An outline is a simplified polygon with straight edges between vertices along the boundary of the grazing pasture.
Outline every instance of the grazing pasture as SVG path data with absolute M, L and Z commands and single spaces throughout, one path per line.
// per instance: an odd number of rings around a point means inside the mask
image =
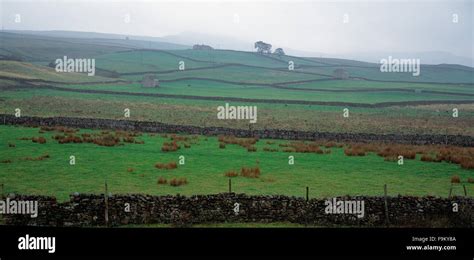
M 186 195 L 219 193 L 228 191 L 228 179 L 232 178 L 232 188 L 234 192 L 252 194 L 278 194 L 304 196 L 306 187 L 310 187 L 310 197 L 344 195 L 383 195 L 383 183 L 388 185 L 390 194 L 448 196 L 453 176 L 458 176 L 460 184 L 454 183 L 454 192 L 459 195 L 463 194 L 462 185 L 466 185 L 467 191 L 471 197 L 474 192 L 472 161 L 474 155 L 473 148 L 461 148 L 390 145 L 384 146 L 304 142 L 292 142 L 280 140 L 261 140 L 230 137 L 215 137 L 155 134 L 97 130 L 58 128 L 48 129 L 7 126 L 0 126 L 0 183 L 5 184 L 5 192 L 53 195 L 65 201 L 72 192 L 91 193 L 102 193 L 106 180 L 111 193 L 180 194 Z M 395 161 L 386 159 L 400 153 L 406 153 L 404 164 L 400 165 Z M 162 151 L 163 143 L 178 143 L 176 151 Z M 63 142 L 56 136 L 70 136 L 73 141 Z M 294 156 L 295 165 L 289 165 L 289 156 Z M 33 138 L 44 138 L 46 142 L 33 142 Z M 360 157 L 347 153 L 358 149 Z M 75 156 L 75 165 L 70 165 L 70 156 Z M 423 153 L 430 157 L 431 161 L 422 160 Z M 456 163 L 458 157 L 468 161 Z M 225 143 L 225 149 L 219 148 L 219 143 Z M 255 147 L 255 151 L 249 151 L 248 146 Z M 103 143 L 104 137 L 112 143 Z

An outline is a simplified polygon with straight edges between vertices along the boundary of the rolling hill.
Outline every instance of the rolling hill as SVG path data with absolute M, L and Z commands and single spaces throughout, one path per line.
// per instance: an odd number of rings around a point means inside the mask
M 53 36 L 45 35 L 11 33 L 2 31 L 0 34 L 0 57 L 25 61 L 40 62 L 49 62 L 57 58 L 65 55 L 72 58 L 79 57 L 93 57 L 98 55 L 120 51 L 144 48 L 157 49 L 182 49 L 187 48 L 187 46 L 163 42 L 139 40 L 128 39 L 91 38 L 69 37 L 72 34 L 61 34 Z
M 88 76 L 87 74 L 79 73 L 57 73 L 54 68 L 23 62 L 4 60 L 0 60 L 0 79 L 4 79 L 22 82 L 27 82 L 31 83 L 35 82 L 52 83 L 72 84 L 77 83 L 100 83 L 124 81 L 124 80 L 108 78 L 99 76 Z
M 3 57 L 1 63 L 0 86 L 4 90 L 0 96 L 0 112 L 9 113 L 21 105 L 29 108 L 25 113 L 32 115 L 59 115 L 110 118 L 120 117 L 124 106 L 134 107 L 137 119 L 196 125 L 202 124 L 240 128 L 249 128 L 246 124 L 239 122 L 232 123 L 214 120 L 214 107 L 225 102 L 261 106 L 262 117 L 254 127 L 258 129 L 273 127 L 288 129 L 385 133 L 400 131 L 410 133 L 432 132 L 437 133 L 449 131 L 453 133 L 474 134 L 474 107 L 474 89 L 473 68 L 460 65 L 421 65 L 421 75 L 415 78 L 409 73 L 382 73 L 378 64 L 345 59 L 300 57 L 229 50 L 199 50 L 183 49 L 178 45 L 172 50 L 158 42 L 153 48 L 145 48 L 136 40 L 115 39 L 120 36 L 88 34 L 33 35 L 2 32 L 0 53 Z M 88 77 L 83 74 L 58 73 L 45 65 L 63 55 L 70 57 L 90 57 L 96 60 L 96 77 Z M 140 84 L 144 76 L 152 74 L 159 80 L 160 86 L 156 88 L 145 88 Z M 449 112 L 454 106 L 462 108 L 463 120 L 451 121 Z M 356 120 L 341 120 L 339 112 L 350 107 Z M 342 69 L 348 74 L 344 79 L 334 75 L 336 69 Z M 73 107 L 90 107 L 95 109 L 73 109 Z M 60 104 L 69 103 L 74 104 L 71 108 Z M 183 111 L 200 111 L 197 115 Z M 11 60 L 12 56 L 19 58 L 21 62 Z M 294 64 L 294 70 L 289 69 L 289 63 Z M 182 61 L 185 69 L 179 70 Z

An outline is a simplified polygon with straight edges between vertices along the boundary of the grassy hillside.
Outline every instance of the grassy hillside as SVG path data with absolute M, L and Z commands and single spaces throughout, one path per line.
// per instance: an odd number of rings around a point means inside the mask
M 405 73 L 382 73 L 376 65 L 344 60 L 330 60 L 331 65 L 326 58 L 318 66 L 316 59 L 311 59 L 270 55 L 259 55 L 255 53 L 219 50 L 209 51 L 181 50 L 166 51 L 136 50 L 97 56 L 97 63 L 99 68 L 116 71 L 122 74 L 123 78 L 139 83 L 145 74 L 154 74 L 161 83 L 158 89 L 143 89 L 138 84 L 115 86 L 97 86 L 102 90 L 186 95 L 278 99 L 305 100 L 317 101 L 367 103 L 437 100 L 464 100 L 473 98 L 474 92 L 471 70 L 465 67 L 451 67 L 423 66 L 421 77 L 414 77 Z M 345 80 L 334 80 L 332 73 L 337 68 L 346 69 L 351 77 Z M 296 64 L 295 70 L 288 70 L 286 60 L 291 59 L 304 64 Z M 185 64 L 185 70 L 181 71 L 177 68 L 182 60 Z M 80 88 L 94 89 L 94 86 L 80 86 Z
M 174 49 L 188 49 L 190 46 L 166 42 L 162 38 L 156 37 L 141 36 L 117 34 L 90 32 L 72 31 L 62 31 L 58 30 L 46 31 L 13 30 L 6 30 L 3 32 L 25 35 L 41 36 L 42 37 L 65 38 L 80 42 L 99 43 L 111 45 L 121 45 L 129 47 L 138 48 L 167 49 L 171 50 Z
M 96 66 L 101 69 L 112 70 L 121 73 L 146 72 L 151 71 L 157 71 L 178 70 L 180 61 L 184 61 L 185 69 L 188 69 L 206 66 L 210 66 L 213 64 L 206 62 L 197 62 L 187 58 L 183 58 L 175 56 L 168 52 L 162 51 L 143 50 L 141 51 L 131 51 L 107 54 L 96 57 Z
M 0 32 L 0 57 L 14 57 L 23 61 L 42 61 L 49 62 L 65 55 L 72 58 L 90 58 L 103 54 L 126 50 L 147 48 L 154 49 L 180 49 L 187 48 L 187 46 L 161 42 L 138 40 L 114 39 L 88 38 L 66 37 L 54 37 L 46 35 L 25 34 L 5 32 Z
M 2 33 L 0 55 L 16 51 L 34 62 L 1 61 L 0 82 L 2 89 L 0 96 L 0 112 L 9 113 L 21 105 L 24 115 L 51 116 L 75 116 L 109 118 L 121 118 L 125 107 L 133 107 L 132 118 L 138 120 L 153 120 L 179 124 L 223 126 L 248 129 L 247 123 L 217 120 L 215 107 L 229 101 L 235 104 L 257 105 L 259 109 L 259 118 L 255 128 L 273 128 L 336 132 L 414 133 L 463 134 L 474 135 L 474 91 L 473 68 L 457 65 L 422 65 L 420 77 L 414 77 L 409 73 L 381 73 L 378 64 L 341 59 L 295 57 L 291 56 L 261 55 L 257 53 L 227 50 L 144 50 L 141 45 L 123 47 L 124 39 L 83 39 L 75 38 L 70 41 L 56 37 Z M 75 54 L 81 57 L 89 55 L 96 59 L 97 77 L 88 77 L 83 74 L 59 73 L 45 66 L 51 59 L 64 54 L 72 58 Z M 41 85 L 51 85 L 49 89 L 16 89 L 22 83 L 13 79 L 45 80 Z M 140 83 L 146 74 L 154 74 L 161 84 L 158 88 L 143 88 Z M 335 79 L 333 75 L 337 68 L 345 69 L 350 76 L 346 79 Z M 351 118 L 346 120 L 341 119 L 341 110 L 347 107 L 351 108 Z M 460 108 L 460 116 L 457 120 L 451 116 L 452 108 Z M 294 61 L 295 70 L 288 70 L 289 61 Z M 185 66 L 185 71 L 179 70 L 179 65 L 182 60 Z M 121 78 L 125 82 L 109 83 Z M 87 90 L 91 93 L 79 93 Z
M 65 55 L 72 58 L 81 57 L 90 57 L 103 54 L 117 51 L 131 49 L 126 47 L 91 44 L 86 44 L 74 40 L 57 38 L 18 34 L 0 32 L 0 55 L 7 57 L 12 57 L 20 59 L 24 61 L 41 61 L 50 62 Z
M 474 84 L 474 69 L 466 67 L 460 68 L 447 67 L 434 65 L 422 65 L 420 68 L 420 76 L 414 76 L 410 73 L 388 73 L 380 72 L 380 65 L 372 65 L 368 67 L 353 67 L 347 66 L 344 62 L 342 65 L 338 65 L 335 67 L 305 67 L 301 69 L 306 72 L 326 74 L 332 74 L 335 68 L 341 68 L 347 71 L 350 77 L 360 77 L 373 80 L 390 81 L 419 82 L 428 82 L 451 83 L 467 83 Z
M 199 50 L 186 50 L 154 51 L 139 50 L 131 52 L 124 52 L 105 55 L 96 57 L 100 61 L 104 61 L 98 67 L 111 70 L 116 69 L 108 62 L 115 61 L 121 61 L 121 67 L 117 71 L 125 74 L 143 71 L 149 72 L 153 71 L 163 78 L 178 71 L 178 63 L 183 60 L 186 64 L 186 68 L 192 69 L 213 66 L 231 65 L 233 66 L 217 67 L 209 71 L 199 70 L 203 77 L 208 76 L 218 79 L 222 77 L 226 77 L 229 71 L 240 74 L 241 81 L 252 78 L 252 74 L 259 74 L 262 80 L 272 77 L 274 81 L 288 81 L 286 76 L 264 75 L 269 70 L 260 70 L 267 68 L 271 70 L 283 70 L 292 75 L 303 78 L 312 76 L 316 78 L 321 77 L 332 78 L 335 70 L 340 68 L 348 71 L 348 76 L 357 80 L 361 79 L 383 81 L 410 82 L 462 83 L 474 84 L 474 69 L 463 66 L 433 65 L 421 65 L 420 76 L 414 76 L 410 73 L 392 73 L 380 72 L 380 64 L 364 63 L 356 61 L 338 59 L 333 63 L 327 63 L 327 59 L 314 59 L 293 57 L 289 56 L 261 55 L 255 53 L 225 50 L 215 50 L 211 51 Z M 288 61 L 294 61 L 294 71 L 288 69 Z
M 444 100 L 474 100 L 474 96 L 464 96 L 462 91 L 459 95 L 454 95 L 430 93 L 420 93 L 400 91 L 365 91 L 361 92 L 356 90 L 354 91 L 342 92 L 312 91 L 296 90 L 275 88 L 271 86 L 266 86 L 225 83 L 206 80 L 182 80 L 174 82 L 163 82 L 159 88 L 143 88 L 140 83 L 128 84 L 73 85 L 66 86 L 66 88 L 74 89 L 101 90 L 125 92 L 132 93 L 161 94 L 191 96 L 218 97 L 227 97 L 238 98 L 276 100 L 294 100 L 309 101 L 332 102 L 345 102 L 367 104 L 373 104 L 387 102 L 421 101 Z M 472 93 L 472 91 L 466 90 L 461 90 L 465 93 Z
M 194 77 L 195 78 L 207 78 L 219 80 L 224 80 L 237 82 L 262 83 L 278 83 L 282 82 L 295 81 L 319 79 L 329 79 L 329 77 L 307 74 L 294 73 L 287 70 L 276 70 L 264 68 L 259 68 L 235 65 L 227 65 L 229 66 L 192 70 L 179 71 L 168 73 L 155 73 L 156 77 L 163 81 L 172 80 L 178 80 L 184 78 Z M 140 81 L 144 75 L 124 75 L 123 77 L 130 80 Z
M 118 79 L 107 78 L 98 76 L 89 76 L 85 73 L 60 73 L 56 72 L 54 68 L 44 66 L 34 65 L 30 63 L 13 61 L 0 60 L 0 77 L 5 77 L 13 79 L 26 80 L 40 80 L 56 82 L 73 83 L 98 82 L 103 82 L 114 81 Z

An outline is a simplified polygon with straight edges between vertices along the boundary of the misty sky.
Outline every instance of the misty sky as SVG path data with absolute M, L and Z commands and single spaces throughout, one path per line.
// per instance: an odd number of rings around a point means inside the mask
M 305 51 L 332 53 L 391 51 L 396 52 L 443 51 L 466 57 L 473 57 L 473 1 L 452 0 L 370 1 L 245 1 L 139 1 L 12 1 L 0 0 L 1 16 L 1 24 L 4 30 L 67 30 L 101 32 L 133 35 L 162 36 L 190 32 L 229 36 L 247 42 L 262 40 L 271 43 L 275 46 L 283 46 Z M 22 23 L 15 23 L 15 14 L 21 14 Z M 453 14 L 457 14 L 459 19 L 458 23 L 453 23 Z M 130 23 L 125 22 L 126 14 L 130 14 Z M 344 15 L 347 14 L 348 22 L 344 23 Z

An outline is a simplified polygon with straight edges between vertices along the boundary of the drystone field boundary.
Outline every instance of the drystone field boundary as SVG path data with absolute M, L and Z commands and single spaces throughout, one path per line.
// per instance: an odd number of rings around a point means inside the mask
M 275 129 L 255 130 L 238 129 L 221 127 L 205 127 L 167 124 L 158 122 L 107 119 L 87 118 L 59 117 L 33 117 L 27 116 L 15 117 L 14 115 L 0 114 L 0 123 L 6 125 L 18 125 L 38 127 L 41 126 L 64 126 L 76 128 L 121 130 L 145 132 L 160 133 L 171 133 L 201 135 L 211 136 L 226 135 L 232 135 L 238 137 L 255 137 L 263 139 L 306 140 L 322 140 L 342 142 L 382 142 L 421 145 L 437 144 L 470 147 L 474 147 L 474 137 L 470 136 L 456 135 L 405 134 L 387 134 L 355 133 L 339 133 L 302 131 Z
M 71 195 L 69 201 L 58 203 L 54 197 L 13 195 L 9 195 L 10 199 L 25 201 L 38 201 L 38 217 L 32 218 L 28 215 L 4 215 L 6 225 L 63 226 L 102 226 L 106 225 L 105 212 L 109 215 L 107 225 L 114 226 L 132 224 L 170 224 L 180 226 L 204 223 L 253 222 L 265 223 L 278 222 L 286 222 L 317 226 L 347 226 L 376 227 L 388 225 L 402 227 L 432 227 L 440 224 L 446 227 L 472 227 L 474 211 L 474 199 L 470 197 L 455 197 L 449 198 L 396 196 L 398 197 L 336 197 L 338 201 L 364 201 L 364 215 L 348 213 L 342 214 L 327 213 L 326 202 L 334 198 L 308 199 L 276 195 L 270 196 L 250 196 L 243 194 L 226 193 L 210 195 L 197 195 L 189 197 L 179 196 L 154 196 L 134 194 L 124 195 L 109 195 L 106 202 L 105 195 L 75 194 Z M 453 203 L 457 203 L 458 210 L 453 212 Z M 238 202 L 238 210 L 235 209 Z
M 133 96 L 178 99 L 195 100 L 216 101 L 257 103 L 278 104 L 312 105 L 333 106 L 339 106 L 365 108 L 380 108 L 404 106 L 431 105 L 440 104 L 474 104 L 474 100 L 465 99 L 463 100 L 427 100 L 405 101 L 370 103 L 338 102 L 340 101 L 321 101 L 299 100 L 291 99 L 287 100 L 283 99 L 270 99 L 248 98 L 233 97 L 213 96 L 199 96 L 175 94 L 147 93 L 135 92 L 88 89 L 79 89 L 47 85 L 34 85 L 24 81 L 21 86 L 10 86 L 0 87 L 0 89 L 16 89 L 20 88 L 31 89 L 45 89 L 77 93 L 114 95 Z M 452 93 L 448 93 L 436 92 L 436 94 L 441 94 L 452 95 Z M 285 88 L 287 87 L 274 85 L 275 88 Z M 458 95 L 458 93 L 454 93 L 453 95 Z

